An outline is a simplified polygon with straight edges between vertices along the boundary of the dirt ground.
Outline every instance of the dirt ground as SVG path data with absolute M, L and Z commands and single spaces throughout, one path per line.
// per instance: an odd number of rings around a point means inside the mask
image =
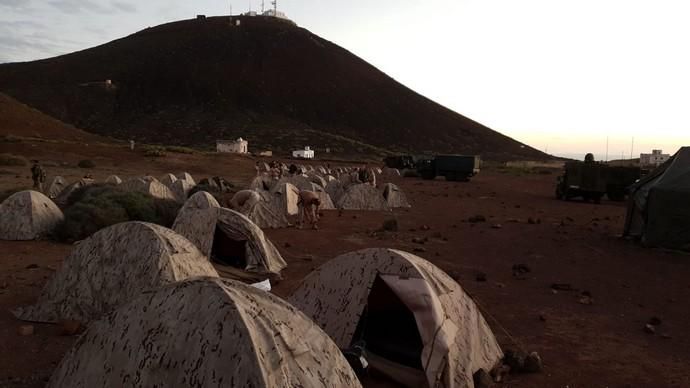
M 480 306 L 504 350 L 517 347 L 540 353 L 546 367 L 542 374 L 511 376 L 502 387 L 690 387 L 690 313 L 690 257 L 686 254 L 639 247 L 637 243 L 620 238 L 625 214 L 625 204 L 604 201 L 600 204 L 556 201 L 553 197 L 554 174 L 528 174 L 510 170 L 506 172 L 484 171 L 468 183 L 437 181 L 427 182 L 414 178 L 396 179 L 414 206 L 392 212 L 326 211 L 318 231 L 290 229 L 266 231 L 290 266 L 283 272 L 284 280 L 274 286 L 275 294 L 286 297 L 312 269 L 341 253 L 369 247 L 391 247 L 415 252 L 451 274 Z M 36 300 L 44 284 L 72 247 L 52 242 L 0 242 L 0 387 L 41 387 L 76 337 L 61 336 L 56 326 L 35 324 L 35 335 L 21 336 L 16 332 L 23 323 L 13 317 L 10 310 Z M 72 166 L 80 159 L 93 158 L 98 167 L 91 172 L 98 180 L 113 173 L 123 176 L 189 171 L 196 179 L 217 174 L 243 185 L 254 175 L 252 158 L 227 156 L 173 154 L 153 160 L 117 147 L 21 143 L 0 145 L 0 150 L 50 162 L 49 177 L 53 171 L 75 179 L 85 172 Z M 27 167 L 0 167 L 0 189 L 31 185 Z M 395 218 L 399 225 L 399 232 L 379 232 L 384 219 Z M 642 329 L 652 316 L 661 319 L 655 334 L 648 334 Z M 522 263 L 531 271 L 515 277 L 512 267 Z M 572 291 L 553 291 L 553 283 L 571 285 Z M 484 215 L 486 222 L 468 223 L 469 217 Z M 427 237 L 425 244 L 412 243 L 412 239 Z M 477 281 L 479 273 L 486 274 L 486 281 Z

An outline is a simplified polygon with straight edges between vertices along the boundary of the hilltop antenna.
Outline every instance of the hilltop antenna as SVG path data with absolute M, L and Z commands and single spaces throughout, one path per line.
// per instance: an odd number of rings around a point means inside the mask
M 261 5 L 261 13 L 263 14 L 265 11 L 265 0 L 262 0 Z
M 277 0 L 273 0 L 272 3 L 272 4 L 274 8 L 274 16 L 278 17 L 277 16 L 277 2 L 278 2 Z
M 605 162 L 608 162 L 609 146 L 609 138 L 607 135 L 606 144 L 606 153 Z
M 632 161 L 633 157 L 634 141 L 634 135 L 632 138 L 631 145 L 630 158 Z

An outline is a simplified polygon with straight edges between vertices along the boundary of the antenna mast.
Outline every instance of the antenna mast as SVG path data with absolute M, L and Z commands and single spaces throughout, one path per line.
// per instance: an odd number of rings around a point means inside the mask
M 274 16 L 278 17 L 277 16 L 277 4 L 278 0 L 273 0 L 272 3 L 274 7 Z
M 261 13 L 263 14 L 265 11 L 265 0 L 262 0 L 261 5 Z

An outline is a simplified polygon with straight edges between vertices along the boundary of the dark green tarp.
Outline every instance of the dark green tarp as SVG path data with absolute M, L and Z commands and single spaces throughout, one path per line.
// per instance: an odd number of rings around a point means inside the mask
M 673 249 L 690 250 L 690 147 L 683 147 L 669 160 L 633 186 L 629 201 L 624 234 L 628 236 L 639 237 L 645 245 Z

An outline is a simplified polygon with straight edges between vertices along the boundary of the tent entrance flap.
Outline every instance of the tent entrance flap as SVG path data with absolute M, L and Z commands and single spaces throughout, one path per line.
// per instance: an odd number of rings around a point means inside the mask
M 423 343 L 419 333 L 414 315 L 382 279 L 377 275 L 368 298 L 368 302 L 358 323 L 353 339 L 353 343 L 363 339 L 367 351 L 396 364 L 423 371 L 422 358 Z
M 247 240 L 236 240 L 229 237 L 220 227 L 216 226 L 214 233 L 211 255 L 212 259 L 217 262 L 224 265 L 242 269 L 246 268 L 247 264 L 246 251 Z

